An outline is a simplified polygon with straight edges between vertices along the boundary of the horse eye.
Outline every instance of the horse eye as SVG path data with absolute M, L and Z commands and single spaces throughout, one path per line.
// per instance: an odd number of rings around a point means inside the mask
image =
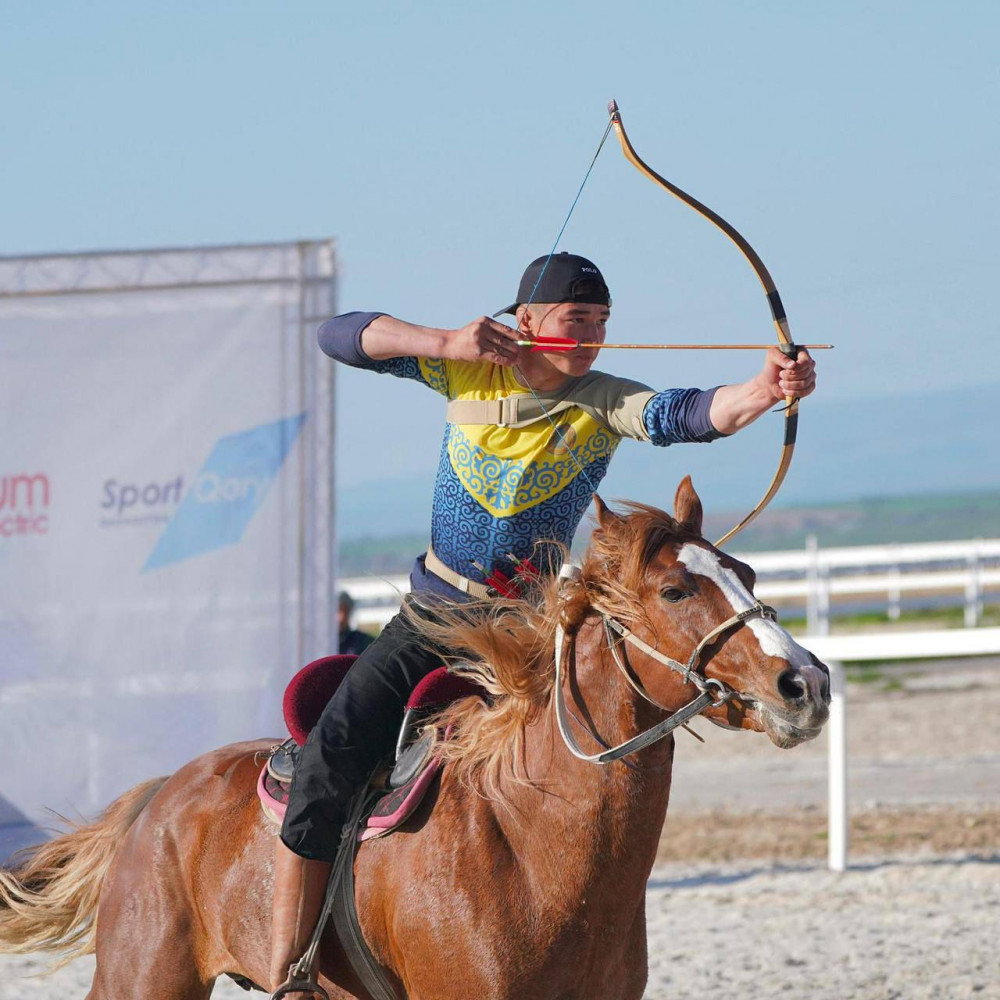
M 661 593 L 661 597 L 666 601 L 670 603 L 676 603 L 681 601 L 689 595 L 679 588 L 665 588 Z

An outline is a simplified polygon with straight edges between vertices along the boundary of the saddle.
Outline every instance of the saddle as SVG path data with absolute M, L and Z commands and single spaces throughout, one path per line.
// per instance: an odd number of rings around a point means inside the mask
M 408 700 L 396 746 L 395 759 L 366 793 L 375 799 L 357 835 L 358 842 L 387 835 L 403 824 L 419 806 L 440 770 L 440 762 L 432 752 L 436 741 L 434 733 L 420 735 L 421 724 L 433 712 L 461 698 L 485 693 L 477 684 L 449 673 L 444 665 L 428 674 L 416 687 Z M 300 749 L 355 659 L 354 655 L 336 655 L 315 660 L 301 669 L 288 685 L 283 698 L 283 715 L 291 737 L 272 751 L 259 775 L 257 789 L 263 811 L 271 822 L 280 827 L 286 811 L 290 785 Z
M 313 965 L 318 944 L 327 920 L 331 919 L 348 960 L 374 1000 L 398 1000 L 396 990 L 366 944 L 357 916 L 353 871 L 354 856 L 361 842 L 387 835 L 401 826 L 416 810 L 439 772 L 441 764 L 433 752 L 437 739 L 435 732 L 421 734 L 422 724 L 429 714 L 462 697 L 485 695 L 475 683 L 451 674 L 443 666 L 427 675 L 416 687 L 408 700 L 396 745 L 395 759 L 382 776 L 374 778 L 350 806 L 350 816 L 333 867 L 322 914 L 308 949 L 297 966 L 306 983 L 287 981 L 272 997 L 304 991 L 323 998 L 328 996 L 314 977 Z M 324 657 L 303 667 L 288 684 L 283 701 L 283 714 L 291 737 L 273 749 L 259 775 L 257 789 L 264 814 L 279 828 L 283 821 L 298 752 L 357 657 L 350 654 Z M 235 977 L 240 985 L 249 989 L 254 985 Z

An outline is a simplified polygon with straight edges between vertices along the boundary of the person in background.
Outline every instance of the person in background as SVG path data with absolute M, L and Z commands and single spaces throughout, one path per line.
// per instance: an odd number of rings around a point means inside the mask
M 351 627 L 351 620 L 355 605 L 355 601 L 347 591 L 341 591 L 338 596 L 338 653 L 345 654 L 360 655 L 374 640 L 373 636 Z

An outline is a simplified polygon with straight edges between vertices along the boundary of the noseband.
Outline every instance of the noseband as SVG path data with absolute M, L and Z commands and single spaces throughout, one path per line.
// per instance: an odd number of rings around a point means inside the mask
M 777 614 L 773 608 L 756 601 L 753 606 L 732 616 L 711 631 L 698 642 L 685 664 L 666 656 L 636 636 L 620 622 L 608 615 L 602 613 L 603 624 L 613 658 L 630 684 L 648 701 L 660 708 L 665 708 L 650 696 L 622 659 L 618 647 L 619 641 L 627 642 L 669 668 L 683 675 L 685 683 L 690 683 L 699 689 L 699 695 L 652 728 L 615 747 L 590 755 L 580 750 L 569 730 L 568 714 L 562 689 L 563 672 L 562 659 L 566 633 L 561 624 L 557 625 L 555 636 L 555 682 L 554 705 L 557 723 L 564 742 L 572 754 L 582 760 L 599 764 L 606 764 L 642 749 L 662 739 L 690 719 L 711 707 L 722 707 L 737 693 L 722 681 L 698 673 L 704 649 L 722 635 L 741 626 L 755 617 L 776 620 Z

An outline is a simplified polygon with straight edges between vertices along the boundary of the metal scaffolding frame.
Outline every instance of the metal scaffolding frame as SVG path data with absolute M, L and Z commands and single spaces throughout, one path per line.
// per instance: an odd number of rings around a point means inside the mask
M 297 480 L 301 517 L 298 622 L 300 663 L 336 648 L 334 496 L 334 366 L 317 357 L 314 336 L 315 325 L 335 313 L 337 271 L 334 239 L 327 239 L 265 243 L 0 256 L 0 302 L 125 292 L 164 292 L 257 285 L 281 285 L 292 290 L 284 320 L 287 333 L 298 341 L 298 370 L 283 372 L 287 392 L 315 417 L 304 428 L 303 446 L 298 452 Z

